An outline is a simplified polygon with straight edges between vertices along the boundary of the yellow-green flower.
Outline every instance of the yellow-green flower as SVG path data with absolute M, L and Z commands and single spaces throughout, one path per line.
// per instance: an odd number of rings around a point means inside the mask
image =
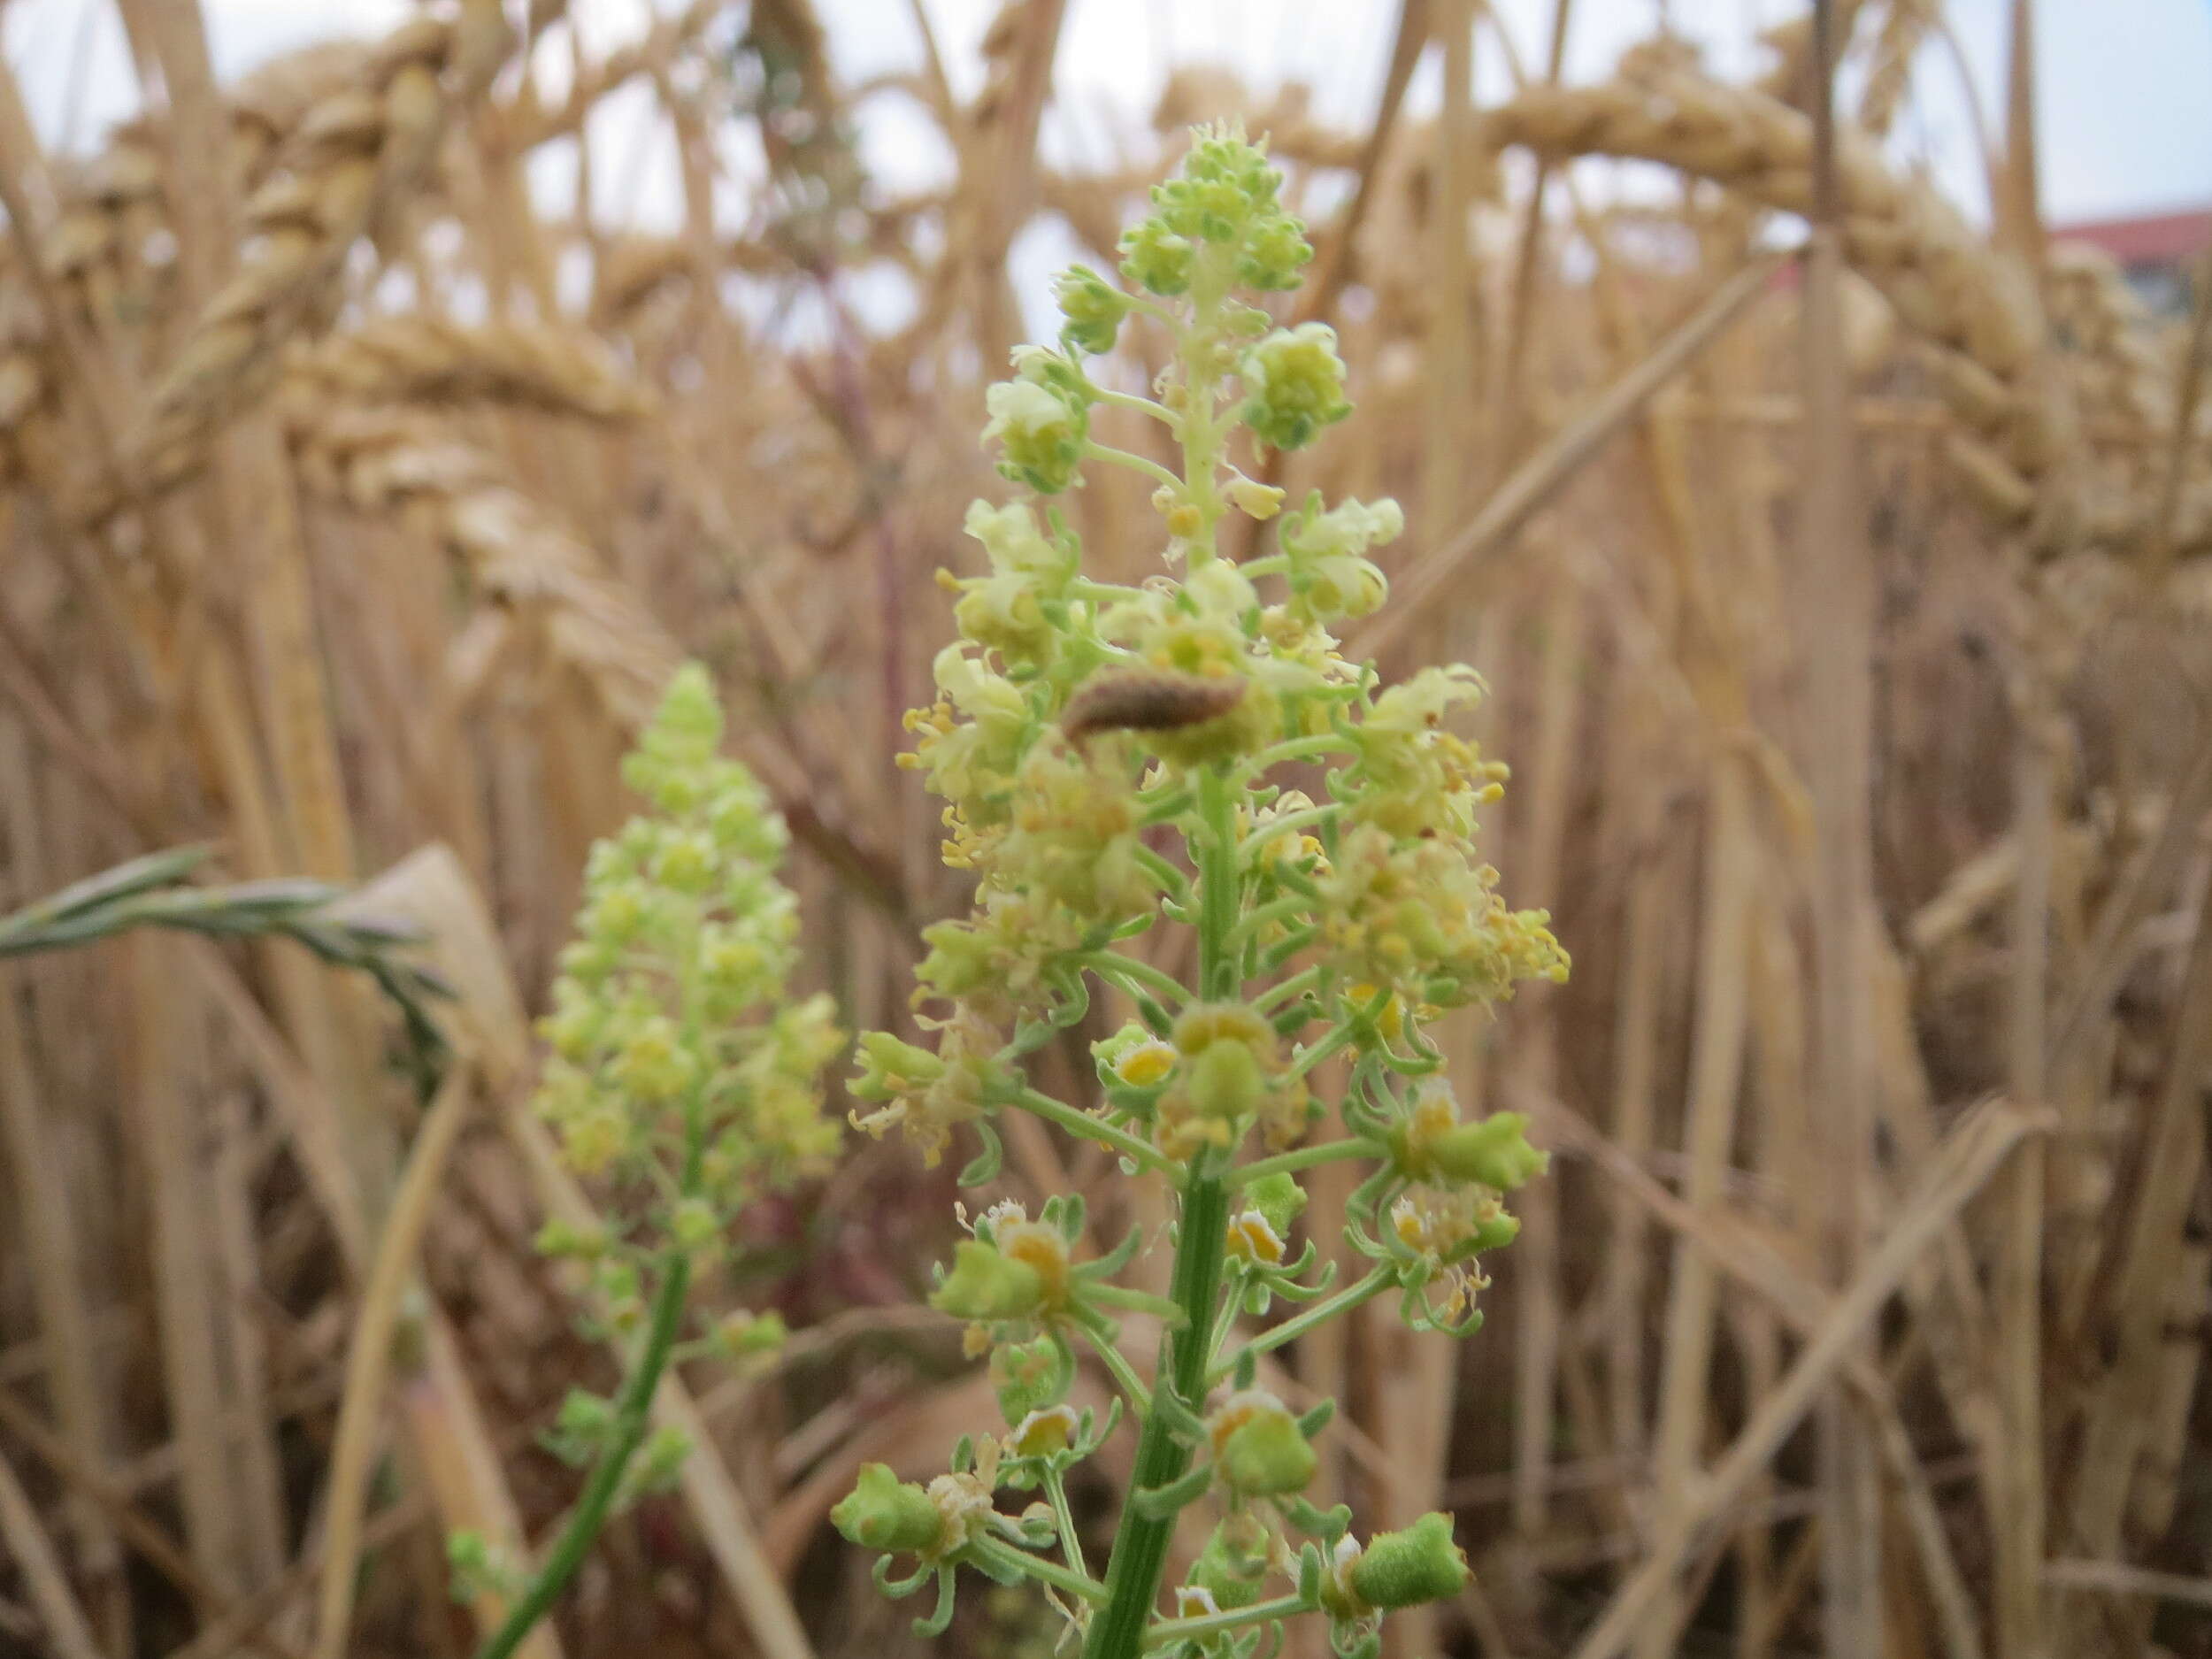
M 1271 334 L 1253 346 L 1244 357 L 1240 370 L 1247 392 L 1240 415 L 1258 442 L 1286 451 L 1304 447 L 1325 426 L 1346 418 L 1352 411 L 1345 394 L 1346 366 L 1336 352 L 1334 331 L 1317 321 Z

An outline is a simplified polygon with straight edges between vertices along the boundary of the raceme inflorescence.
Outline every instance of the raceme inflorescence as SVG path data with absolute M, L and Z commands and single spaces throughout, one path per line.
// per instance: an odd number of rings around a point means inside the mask
M 1297 1414 L 1258 1384 L 1261 1356 L 1383 1295 L 1418 1330 L 1461 1333 L 1478 1325 L 1482 1256 L 1516 1235 L 1502 1195 L 1545 1169 L 1517 1114 L 1464 1117 L 1425 1027 L 1440 1015 L 1568 972 L 1543 913 L 1509 910 L 1473 847 L 1477 809 L 1500 794 L 1503 772 L 1449 726 L 1483 690 L 1468 667 L 1430 667 L 1396 686 L 1342 655 L 1332 631 L 1380 607 L 1388 584 L 1370 554 L 1403 529 L 1394 502 L 1297 504 L 1233 464 L 1239 433 L 1256 452 L 1302 448 L 1350 412 L 1333 333 L 1317 322 L 1285 329 L 1239 293 L 1293 290 L 1312 253 L 1262 149 L 1233 129 L 1200 129 L 1182 170 L 1123 241 L 1122 286 L 1079 267 L 1059 279 L 1060 344 L 1017 352 L 1012 379 L 989 388 L 987 438 L 1019 499 L 971 506 L 965 524 L 988 569 L 955 580 L 960 638 L 935 658 L 936 702 L 910 715 L 914 764 L 945 803 L 945 859 L 978 879 L 972 914 L 930 926 L 915 1000 L 932 1047 L 879 1032 L 861 1038 L 862 1127 L 904 1133 L 933 1164 L 962 1136 L 979 1145 L 961 1179 L 988 1182 L 1000 1167 L 998 1116 L 1024 1110 L 1111 1149 L 1126 1175 L 1163 1179 L 1176 1196 L 1168 1296 L 1123 1283 L 1141 1240 L 1087 1259 L 1081 1198 L 997 1203 L 975 1218 L 931 1297 L 988 1357 L 1004 1425 L 961 1440 L 948 1471 L 924 1486 L 872 1464 L 832 1517 L 850 1540 L 882 1551 L 876 1578 L 894 1596 L 935 1588 L 926 1632 L 948 1627 L 961 1570 L 1043 1587 L 1094 1659 L 1243 1659 L 1274 1648 L 1293 1616 L 1325 1617 L 1338 1655 L 1373 1655 L 1388 1610 L 1455 1594 L 1468 1570 L 1445 1516 L 1360 1541 L 1344 1506 L 1324 1511 L 1304 1495 L 1330 1405 Z M 1063 516 L 1040 505 L 1103 465 L 1152 479 L 1168 570 L 1133 588 L 1094 580 Z M 1110 1555 L 1094 1571 L 1071 1518 L 1068 1478 L 1129 1417 L 1135 1470 Z M 1102 992 L 1133 1014 L 1094 1048 L 1097 1098 L 1071 1103 L 1033 1087 L 1024 1057 L 1084 1018 Z M 1340 1160 L 1364 1167 L 1343 1221 L 1349 1283 L 1297 1237 L 1302 1171 Z M 1166 329 L 1174 355 L 1148 397 L 1101 386 L 1087 367 L 1129 325 Z M 1108 409 L 1157 424 L 1180 465 L 1100 442 L 1092 421 Z M 1203 1502 L 1218 1519 L 1171 1598 L 1162 1586 L 1177 1517 Z M 1193 983 L 1126 949 L 1138 936 L 1181 927 L 1196 934 Z M 1118 1391 L 1103 1413 L 1071 1406 L 1079 1349 L 1096 1356 Z M 1239 564 L 1218 543 L 1231 514 L 1274 522 L 1273 549 Z M 1121 1323 L 1150 1317 L 1164 1333 L 1148 1379 L 1122 1351 Z
M 512 1572 L 477 1534 L 457 1534 L 449 1548 L 461 1592 L 488 1586 L 512 1597 L 508 1615 L 478 1659 L 503 1659 L 554 1601 L 610 1517 L 635 1497 L 673 1481 L 688 1450 L 680 1432 L 650 1426 L 653 1395 L 668 1365 L 694 1354 L 746 1363 L 773 1346 L 782 1329 L 777 1316 L 735 1316 L 687 1339 L 696 1279 L 727 1253 L 733 1220 L 750 1200 L 826 1168 L 841 1133 L 821 1108 L 821 1071 L 845 1046 L 826 995 L 794 1000 L 787 987 L 799 944 L 795 900 L 775 877 L 787 837 L 764 790 L 741 764 L 718 755 L 723 719 L 703 669 L 690 664 L 678 672 L 623 772 L 650 809 L 592 849 L 576 939 L 565 949 L 543 1033 L 552 1049 L 537 1100 L 572 1171 L 611 1187 L 611 1220 L 588 1228 L 552 1220 L 539 1235 L 541 1252 L 580 1265 L 590 1277 L 590 1330 L 624 1354 L 626 1380 L 614 1398 L 572 1390 L 546 1440 L 555 1453 L 588 1470 L 581 1494 L 534 1574 Z

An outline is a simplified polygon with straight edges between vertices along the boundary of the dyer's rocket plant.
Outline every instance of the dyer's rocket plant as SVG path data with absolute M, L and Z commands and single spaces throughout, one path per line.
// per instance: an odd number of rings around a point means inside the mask
M 1304 1497 L 1330 1405 L 1299 1415 L 1257 1385 L 1259 1356 L 1376 1297 L 1389 1297 L 1416 1329 L 1462 1334 L 1478 1325 L 1483 1256 L 1516 1234 L 1502 1196 L 1545 1168 L 1516 1114 L 1463 1118 L 1425 1026 L 1442 1011 L 1507 995 L 1521 979 L 1563 979 L 1568 963 L 1540 913 L 1508 910 L 1473 845 L 1477 808 L 1499 794 L 1503 772 L 1449 727 L 1482 690 L 1471 669 L 1432 666 L 1396 686 L 1340 654 L 1332 631 L 1379 608 L 1388 585 L 1370 555 L 1403 528 L 1395 503 L 1284 500 L 1233 464 L 1240 431 L 1256 449 L 1302 448 L 1350 411 L 1333 333 L 1317 323 L 1284 329 L 1240 293 L 1294 289 L 1311 251 L 1261 150 L 1233 130 L 1200 130 L 1182 171 L 1123 242 L 1122 287 L 1080 267 L 1059 280 L 1060 344 L 1018 352 L 1011 379 L 989 389 L 987 437 L 1019 498 L 968 510 L 988 572 L 956 581 L 960 639 L 935 658 L 936 703 L 910 715 L 915 764 L 946 803 L 946 861 L 978 877 L 973 914 L 930 926 L 916 995 L 933 1048 L 876 1032 L 862 1037 L 863 1127 L 904 1132 L 933 1164 L 961 1136 L 979 1145 L 962 1179 L 981 1184 L 999 1168 L 998 1115 L 1026 1110 L 1170 1182 L 1178 1200 L 1169 1297 L 1120 1283 L 1139 1240 L 1086 1261 L 1080 1199 L 996 1204 L 975 1220 L 931 1300 L 965 1321 L 997 1384 L 1004 1426 L 967 1438 L 926 1487 L 872 1464 L 833 1517 L 852 1541 L 882 1551 L 877 1581 L 895 1596 L 934 1589 L 925 1632 L 948 1626 L 961 1571 L 1037 1584 L 1062 1607 L 1089 1659 L 1240 1659 L 1273 1649 L 1294 1615 L 1325 1617 L 1340 1655 L 1372 1655 L 1386 1611 L 1455 1593 L 1468 1571 L 1445 1516 L 1362 1541 L 1343 1507 L 1324 1512 Z M 1130 588 L 1087 576 L 1076 536 L 1043 503 L 1103 465 L 1154 480 L 1166 572 Z M 1067 1475 L 1128 1417 L 1139 1441 L 1110 1555 L 1088 1560 L 1071 1519 Z M 1052 1099 L 1027 1080 L 1022 1057 L 1083 1018 L 1102 987 L 1136 1015 L 1096 1048 L 1096 1100 Z M 1340 1160 L 1366 1168 L 1346 1217 L 1348 1283 L 1295 1243 L 1302 1171 Z M 1150 398 L 1100 386 L 1087 367 L 1128 325 L 1164 328 L 1174 351 Z M 1180 1512 L 1204 1502 L 1219 1517 L 1182 1583 L 1163 1595 L 1170 1539 Z M 1102 443 L 1092 423 L 1108 407 L 1157 424 L 1180 465 Z M 1187 985 L 1125 948 L 1164 926 L 1195 931 L 1195 979 Z M 1103 1416 L 1069 1406 L 1079 1348 L 1094 1351 L 1120 1389 Z M 1148 1380 L 1122 1354 L 1117 1319 L 1156 1315 L 1166 1334 Z M 1240 565 L 1219 546 L 1231 514 L 1274 521 L 1273 549 Z M 1343 1133 L 1317 1141 L 1327 1077 Z
M 537 1102 L 573 1171 L 611 1188 L 610 1222 L 589 1231 L 555 1220 L 540 1234 L 541 1251 L 578 1263 L 590 1275 L 593 1330 L 623 1353 L 626 1379 L 613 1398 L 572 1391 L 547 1440 L 553 1451 L 588 1470 L 580 1496 L 532 1574 L 500 1563 L 480 1537 L 458 1533 L 450 1545 L 459 1590 L 495 1589 L 511 1600 L 508 1614 L 479 1659 L 503 1659 L 552 1604 L 610 1517 L 637 1496 L 673 1481 L 688 1450 L 679 1432 L 650 1426 L 650 1402 L 668 1365 L 687 1356 L 712 1354 L 743 1362 L 773 1343 L 782 1327 L 774 1316 L 739 1316 L 705 1332 L 690 1332 L 694 1285 L 725 1254 L 734 1214 L 756 1196 L 821 1169 L 834 1153 L 841 1129 L 821 1109 L 820 1072 L 845 1045 L 826 996 L 793 1000 L 786 988 L 798 943 L 795 901 L 775 877 L 787 841 L 785 826 L 746 768 L 717 754 L 723 720 L 704 672 L 694 664 L 678 672 L 623 774 L 650 810 L 592 849 L 576 940 L 565 949 L 543 1033 L 552 1049 Z

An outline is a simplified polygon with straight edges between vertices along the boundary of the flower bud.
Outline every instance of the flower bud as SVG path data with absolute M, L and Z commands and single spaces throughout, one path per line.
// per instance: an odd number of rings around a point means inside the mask
M 653 1015 L 639 1022 L 617 1056 L 612 1069 L 617 1082 L 634 1100 L 655 1104 L 673 1100 L 689 1085 L 697 1072 L 697 1058 L 683 1041 L 674 1021 L 663 1015 Z
M 1184 1087 L 1190 1105 L 1202 1117 L 1226 1120 L 1244 1116 L 1257 1107 L 1264 1085 L 1258 1060 L 1249 1047 L 1233 1041 L 1212 1043 L 1194 1056 L 1189 1064 Z
M 992 1246 L 978 1240 L 964 1240 L 956 1246 L 955 1266 L 928 1299 L 933 1308 L 954 1317 L 982 1321 L 1014 1319 L 1033 1315 L 1043 1306 L 1044 1283 L 1041 1272 L 1027 1263 L 1011 1259 Z
M 992 942 L 971 924 L 955 920 L 936 922 L 923 930 L 923 939 L 932 949 L 916 971 L 916 979 L 933 995 L 953 1000 L 989 981 L 995 970 Z
M 854 1491 L 832 1509 L 830 1517 L 836 1529 L 851 1543 L 889 1552 L 920 1552 L 933 1547 L 942 1533 L 942 1517 L 926 1491 L 918 1484 L 900 1482 L 888 1466 L 879 1463 L 863 1466 Z
M 692 803 L 696 774 L 714 761 L 723 731 L 723 717 L 706 670 L 697 663 L 687 663 L 672 676 L 653 718 L 641 735 L 638 749 L 622 762 L 624 782 L 666 811 L 682 811 Z
M 1075 1410 L 1064 1403 L 1036 1409 L 1025 1415 L 1005 1439 L 1006 1450 L 1019 1456 L 1045 1456 L 1066 1450 L 1073 1440 L 1079 1424 Z
M 1286 493 L 1282 488 L 1261 484 L 1240 473 L 1231 480 L 1226 491 L 1231 500 L 1239 510 L 1256 520 L 1264 521 L 1274 518 L 1280 510 Z
M 1223 1446 L 1218 1465 L 1224 1479 L 1233 1491 L 1246 1496 L 1279 1496 L 1302 1490 L 1311 1479 L 1317 1464 L 1317 1453 L 1286 1411 L 1257 1416 L 1233 1432 Z
M 516 1587 L 518 1576 L 506 1553 L 491 1544 L 480 1531 L 465 1528 L 451 1531 L 447 1539 L 447 1562 L 451 1578 L 451 1593 L 456 1601 L 472 1601 L 488 1595 L 511 1596 Z
M 1119 325 L 1130 308 L 1127 300 L 1094 272 L 1079 265 L 1062 273 L 1054 283 L 1056 299 L 1067 325 L 1063 336 L 1070 344 L 1091 355 L 1102 355 L 1113 349 Z
M 1173 1033 L 1175 1045 L 1185 1059 L 1179 1087 L 1188 1109 L 1201 1118 L 1228 1121 L 1256 1110 L 1267 1087 L 1266 1068 L 1273 1061 L 1276 1044 L 1272 1029 L 1249 1009 L 1239 1004 L 1194 1007 L 1178 1019 Z
M 758 1314 L 742 1311 L 731 1314 L 716 1327 L 713 1336 L 714 1345 L 722 1354 L 742 1363 L 757 1363 L 772 1359 L 781 1351 L 790 1334 L 781 1313 L 772 1310 Z
M 1088 430 L 1088 411 L 1079 392 L 1064 384 L 1065 365 L 1056 376 L 1049 358 L 1026 363 L 1017 379 L 990 386 L 986 396 L 989 420 L 982 437 L 987 445 L 995 441 L 1002 447 L 1001 472 L 1048 495 L 1066 488 L 1074 479 Z
M 538 1253 L 552 1259 L 593 1260 L 604 1252 L 609 1241 L 604 1228 L 597 1225 L 580 1227 L 559 1218 L 547 1220 L 540 1229 L 534 1241 Z
M 1288 290 L 1299 286 L 1304 268 L 1314 256 L 1302 222 L 1289 214 L 1278 211 L 1259 216 L 1246 228 L 1243 249 L 1238 262 L 1238 280 L 1253 288 L 1263 290 Z
M 1517 1112 L 1498 1112 L 1478 1122 L 1458 1125 L 1432 1141 L 1428 1150 L 1437 1170 L 1448 1178 L 1478 1183 L 1503 1191 L 1517 1187 L 1533 1176 L 1546 1172 L 1549 1155 L 1531 1146 L 1525 1136 L 1526 1117 Z
M 1019 1424 L 1041 1410 L 1058 1403 L 1072 1379 L 1067 1355 L 1049 1336 L 1042 1336 L 1028 1343 L 1003 1343 L 993 1349 L 988 1372 L 996 1387 L 1001 1411 L 1009 1424 Z
M 1119 243 L 1123 257 L 1119 268 L 1125 279 L 1162 297 L 1172 297 L 1188 291 L 1195 262 L 1195 250 L 1190 240 L 1174 232 L 1157 217 L 1144 220 L 1125 232 Z
M 1350 1565 L 1348 1575 L 1350 1588 L 1369 1607 L 1383 1609 L 1400 1609 L 1456 1595 L 1471 1577 L 1465 1553 L 1455 1542 L 1450 1517 L 1432 1511 L 1405 1530 L 1376 1535 Z
M 1308 1194 L 1288 1171 L 1278 1171 L 1251 1182 L 1243 1188 L 1243 1198 L 1246 1207 L 1257 1212 L 1279 1236 L 1287 1239 L 1292 1224 L 1307 1205 Z
M 1345 396 L 1346 367 L 1335 349 L 1336 334 L 1325 324 L 1306 323 L 1294 329 L 1275 331 L 1254 345 L 1246 354 L 1240 369 L 1248 393 L 1240 415 L 1258 441 L 1286 451 L 1305 446 L 1326 426 L 1348 416 L 1351 408 Z
M 849 1087 L 856 1098 L 879 1102 L 892 1101 L 912 1089 L 925 1087 L 942 1077 L 946 1068 L 937 1055 L 905 1041 L 887 1032 L 867 1032 L 857 1039 L 863 1069 Z
M 565 1462 L 579 1466 L 593 1462 L 599 1455 L 615 1425 L 616 1411 L 612 1402 L 583 1389 L 572 1388 L 565 1397 L 551 1427 L 544 1433 L 544 1446 Z
M 1459 1121 L 1457 1100 L 1447 1084 L 1432 1081 L 1420 1087 L 1410 1113 L 1391 1135 L 1394 1155 L 1401 1171 L 1411 1179 L 1485 1186 L 1500 1191 L 1512 1190 L 1548 1168 L 1548 1155 L 1532 1147 L 1526 1139 L 1527 1117 L 1517 1112 L 1499 1112 L 1473 1124 Z
M 651 873 L 655 881 L 668 890 L 689 895 L 703 892 L 710 885 L 718 870 L 718 852 L 711 836 L 702 832 L 680 832 L 669 834 L 661 841 Z
M 693 1446 L 688 1433 L 671 1424 L 656 1427 L 638 1450 L 623 1479 L 623 1496 L 626 1501 L 666 1491 L 674 1486 Z
M 1192 1565 L 1187 1579 L 1190 1586 L 1211 1596 L 1216 1610 L 1232 1610 L 1254 1604 L 1261 1596 L 1267 1568 L 1263 1533 L 1256 1541 L 1245 1536 L 1245 1530 L 1231 1520 L 1218 1524 Z
M 1253 584 L 1230 559 L 1213 559 L 1192 572 L 1184 583 L 1184 592 L 1197 603 L 1202 611 L 1236 621 L 1259 608 L 1259 596 Z
M 1248 1390 L 1232 1395 L 1207 1421 L 1218 1475 L 1232 1493 L 1243 1497 L 1274 1497 L 1301 1491 L 1310 1481 L 1317 1465 L 1317 1456 L 1295 1419 L 1273 1394 L 1259 1390 Z
M 670 1232 L 675 1241 L 687 1248 L 695 1248 L 710 1241 L 719 1231 L 719 1224 L 712 1206 L 699 1197 L 687 1197 L 678 1202 L 670 1216 Z

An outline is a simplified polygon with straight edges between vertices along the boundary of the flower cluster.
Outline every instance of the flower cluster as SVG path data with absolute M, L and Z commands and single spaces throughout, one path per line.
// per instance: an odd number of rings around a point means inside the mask
M 837 1126 L 820 1111 L 818 1072 L 844 1046 L 826 995 L 791 1002 L 785 989 L 795 957 L 796 903 L 773 875 L 787 834 L 761 787 L 740 763 L 718 756 L 722 718 L 703 671 L 693 664 L 680 672 L 625 768 L 625 780 L 655 809 L 591 849 L 576 938 L 565 950 L 542 1033 L 552 1048 L 538 1103 L 579 1174 L 644 1182 L 652 1169 L 698 1162 L 701 1176 L 669 1218 L 710 1230 L 760 1188 L 820 1168 L 836 1148 Z
M 1229 459 L 1235 433 L 1260 449 L 1302 448 L 1349 412 L 1345 367 L 1325 326 L 1283 326 L 1237 291 L 1292 288 L 1310 252 L 1263 150 L 1233 129 L 1206 130 L 1122 244 L 1124 288 L 1079 267 L 1055 288 L 1065 325 L 1056 350 L 1026 347 L 989 396 L 986 437 L 1006 479 L 1050 496 L 1099 465 L 1130 468 L 1154 484 L 1164 569 L 1135 586 L 1091 578 L 1064 517 L 1027 499 L 968 511 L 983 571 L 948 576 L 961 636 L 935 659 L 936 701 L 909 716 L 913 765 L 944 803 L 946 862 L 975 876 L 973 910 L 927 927 L 914 1006 L 924 1041 L 882 1032 L 861 1039 L 861 1127 L 910 1135 L 933 1164 L 960 1137 L 977 1144 L 964 1182 L 997 1174 L 1000 1114 L 1022 1110 L 1107 1148 L 1127 1172 L 1168 1181 L 1179 1205 L 1167 1298 L 1118 1282 L 1141 1240 L 1094 1252 L 1079 1200 L 991 1206 L 937 1276 L 932 1304 L 963 1322 L 998 1392 L 1004 1429 L 962 1442 L 950 1471 L 926 1486 L 872 1467 L 834 1518 L 852 1540 L 886 1552 L 878 1579 L 897 1595 L 938 1586 L 928 1630 L 945 1629 L 962 1570 L 1041 1583 L 1079 1631 L 1087 1659 L 1248 1659 L 1293 1615 L 1325 1617 L 1340 1655 L 1372 1655 L 1387 1611 L 1456 1592 L 1467 1571 L 1444 1516 L 1358 1542 L 1347 1509 L 1319 1510 L 1305 1495 L 1331 1407 L 1295 1413 L 1263 1385 L 1265 1355 L 1381 1296 L 1417 1329 L 1465 1333 L 1480 1321 L 1481 1258 L 1515 1236 L 1506 1195 L 1545 1169 L 1517 1115 L 1463 1113 L 1425 1028 L 1437 1016 L 1568 972 L 1543 913 L 1509 909 L 1474 839 L 1505 775 L 1455 725 L 1484 692 L 1471 669 L 1432 667 L 1393 686 L 1333 634 L 1384 604 L 1389 584 L 1374 556 L 1404 529 L 1395 503 L 1285 499 Z M 1065 1497 L 1064 1472 L 1113 1431 L 1125 1408 L 1139 1426 L 1135 1479 L 1102 1573 L 1094 1574 Z M 1071 1104 L 1031 1085 L 1024 1060 L 1104 996 L 1125 1020 L 1094 1048 L 1096 1097 Z M 1338 1160 L 1368 1170 L 1340 1219 L 1348 1283 L 1301 1231 L 1303 1170 Z M 1137 322 L 1164 326 L 1174 351 L 1150 398 L 1102 388 L 1086 366 Z M 1219 1512 L 1208 1544 L 1164 1609 L 1165 1542 L 1179 1511 L 1203 1502 Z M 1120 1388 L 1102 1422 L 1070 1403 L 1079 1348 L 1089 1348 Z M 1168 1334 L 1148 1381 L 1121 1351 L 1121 1320 L 1149 1314 Z M 1174 974 L 1141 937 L 1179 927 L 1195 935 L 1194 971 Z M 1272 524 L 1273 544 L 1239 562 L 1219 534 L 1232 516 Z M 1128 449 L 1101 441 L 1110 421 L 1141 436 Z M 1311 1141 L 1333 1104 L 1343 1134 Z M 1001 1491 L 1042 1494 L 1022 1509 L 1001 1506 Z
M 581 1495 L 534 1578 L 518 1584 L 476 1535 L 456 1534 L 449 1551 L 457 1582 L 502 1587 L 513 1604 L 479 1659 L 510 1655 L 560 1590 L 611 1513 L 675 1479 L 689 1448 L 680 1431 L 650 1425 L 650 1402 L 662 1373 L 680 1354 L 695 1276 L 726 1251 L 735 1212 L 754 1198 L 824 1167 L 838 1146 L 839 1126 L 822 1111 L 820 1072 L 846 1046 L 826 996 L 790 997 L 797 927 L 794 898 L 775 879 L 787 831 L 744 766 L 718 754 L 723 718 L 703 668 L 680 669 L 624 768 L 624 780 L 650 809 L 591 849 L 575 939 L 565 950 L 542 1033 L 551 1048 L 537 1101 L 572 1170 L 613 1188 L 612 1221 L 587 1227 L 556 1219 L 541 1231 L 540 1250 L 589 1271 L 596 1329 L 625 1348 L 626 1382 L 615 1398 L 572 1390 L 545 1439 L 549 1450 L 589 1471 Z M 722 1322 L 695 1346 L 745 1367 L 772 1355 L 784 1334 L 779 1317 L 736 1315 Z
M 1280 174 L 1267 163 L 1263 148 L 1248 143 L 1235 127 L 1198 129 L 1179 176 L 1156 185 L 1150 196 L 1155 212 L 1123 235 L 1122 274 L 1130 281 L 1164 298 L 1185 296 L 1211 274 L 1224 289 L 1230 285 L 1264 291 L 1294 289 L 1313 254 L 1302 225 L 1279 204 Z

